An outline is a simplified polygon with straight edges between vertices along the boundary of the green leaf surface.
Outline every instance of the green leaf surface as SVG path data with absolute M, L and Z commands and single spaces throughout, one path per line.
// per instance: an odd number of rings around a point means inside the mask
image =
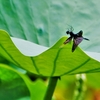
M 33 82 L 25 75 L 15 70 L 9 66 L 2 64 L 0 64 L 0 100 L 43 100 L 44 95 L 46 90 L 46 86 L 42 80 L 38 80 Z
M 18 74 L 17 71 L 12 70 L 14 69 L 9 68 L 9 66 L 2 64 L 0 64 L 0 100 L 15 100 L 25 97 L 23 98 L 28 97 L 30 96 L 30 92 L 27 86 L 23 80 L 23 77 L 22 79 L 21 74 Z
M 0 49 L 1 55 L 11 62 L 20 67 L 27 70 L 27 71 L 31 72 L 35 74 L 46 76 L 59 76 L 67 74 L 71 74 L 86 73 L 95 72 L 100 71 L 100 62 L 97 61 L 91 58 L 84 53 L 81 49 L 78 48 L 74 51 L 76 52 L 71 52 L 72 43 L 71 45 L 69 42 L 69 44 L 62 46 L 63 43 L 66 39 L 66 37 L 61 38 L 56 44 L 49 49 L 42 53 L 36 56 L 26 56 L 21 53 L 16 47 L 12 41 L 6 31 L 0 30 L 0 37 L 3 37 L 1 38 L 0 39 Z
M 73 26 L 74 30 L 75 34 L 76 33 L 81 30 L 83 30 L 84 34 L 84 37 L 86 37 L 90 39 L 90 42 L 83 42 L 79 45 L 85 50 L 93 51 L 97 52 L 100 52 L 100 48 L 99 43 L 100 45 L 100 38 L 99 40 L 100 34 L 99 35 L 100 29 L 100 24 L 99 19 L 100 9 L 99 0 L 92 1 L 90 0 L 86 1 L 88 0 L 81 1 L 83 0 L 72 0 L 74 1 L 58 0 L 54 1 L 54 0 L 30 0 L 6 0 L 0 0 L 0 28 L 5 30 L 12 36 L 25 39 L 45 46 L 50 46 L 54 44 L 60 37 L 64 36 L 69 24 L 70 25 Z

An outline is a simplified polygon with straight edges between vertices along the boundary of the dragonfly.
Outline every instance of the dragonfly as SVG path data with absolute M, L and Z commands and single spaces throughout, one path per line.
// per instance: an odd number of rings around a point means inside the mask
M 69 43 L 73 38 L 73 42 L 72 51 L 73 53 L 74 51 L 78 45 L 82 42 L 83 39 L 86 40 L 90 41 L 89 40 L 89 39 L 83 37 L 82 34 L 83 36 L 83 31 L 81 29 L 78 33 L 74 34 L 72 28 L 70 32 L 70 30 L 66 31 L 66 34 L 69 34 L 71 36 L 63 43 L 65 44 Z

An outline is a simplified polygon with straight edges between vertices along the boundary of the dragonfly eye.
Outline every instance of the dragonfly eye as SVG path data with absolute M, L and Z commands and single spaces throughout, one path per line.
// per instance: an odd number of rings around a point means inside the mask
M 70 32 L 68 31 L 66 31 L 66 34 L 70 34 Z

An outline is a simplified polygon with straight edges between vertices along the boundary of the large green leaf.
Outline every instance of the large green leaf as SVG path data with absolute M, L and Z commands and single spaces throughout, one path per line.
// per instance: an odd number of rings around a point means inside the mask
M 83 49 L 91 51 L 95 51 L 100 52 L 100 48 L 99 43 L 100 45 L 100 38 L 99 40 L 100 34 L 99 35 L 100 27 L 99 29 L 100 25 L 99 19 L 100 9 L 99 0 L 92 1 L 90 0 L 74 0 L 70 1 L 62 0 L 55 0 L 57 1 L 51 0 L 27 0 L 0 0 L 0 28 L 6 30 L 12 36 L 21 38 L 26 39 L 39 44 L 47 46 L 50 46 L 56 42 L 61 36 L 65 35 L 65 32 L 68 27 L 68 25 L 72 25 L 74 28 L 74 30 L 76 33 L 82 29 L 84 33 L 84 36 L 89 38 L 91 41 L 87 43 L 88 42 L 82 42 L 80 45 Z
M 46 76 L 60 76 L 66 74 L 75 74 L 80 73 L 93 72 L 100 71 L 100 62 L 97 61 L 91 58 L 84 53 L 81 49 L 77 48 L 75 52 L 71 52 L 71 49 L 72 45 L 70 44 L 68 44 L 64 46 L 62 46 L 63 43 L 66 39 L 66 37 L 61 38 L 56 44 L 49 49 L 42 53 L 36 56 L 36 55 L 32 57 L 33 56 L 26 56 L 21 53 L 16 47 L 13 43 L 6 31 L 0 30 L 0 54 L 8 60 L 18 66 L 25 69 L 30 72 L 31 72 L 35 74 Z M 36 48 L 36 46 L 35 46 L 32 48 Z M 41 47 L 40 48 L 41 50 Z M 38 52 L 38 49 L 37 50 Z

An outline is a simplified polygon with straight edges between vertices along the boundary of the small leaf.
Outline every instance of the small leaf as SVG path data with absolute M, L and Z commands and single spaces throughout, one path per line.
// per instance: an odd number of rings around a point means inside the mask
M 15 100 L 25 97 L 29 97 L 30 96 L 30 92 L 27 86 L 24 81 L 25 80 L 27 80 L 27 77 L 23 77 L 21 76 L 25 76 L 21 74 L 8 66 L 3 64 L 0 64 L 0 100 Z
M 93 72 L 100 71 L 100 62 L 97 61 L 91 58 L 87 55 L 79 48 L 76 49 L 74 53 L 71 52 L 71 48 L 72 46 L 73 45 L 69 44 L 62 46 L 63 43 L 66 39 L 66 37 L 62 37 L 55 45 L 48 49 L 46 48 L 47 50 L 42 52 L 41 54 L 33 56 L 26 56 L 21 53 L 16 47 L 7 33 L 6 31 L 0 30 L 0 55 L 1 55 L 7 59 L 9 61 L 22 68 L 35 74 L 46 76 L 59 76 L 67 74 L 74 74 L 85 73 L 89 73 Z M 32 47 L 35 48 L 36 48 L 36 46 Z M 36 51 L 31 51 L 34 52 Z M 38 49 L 37 50 L 38 52 Z
M 19 72 L 15 70 L 9 66 L 8 66 L 4 64 L 0 64 L 0 100 L 43 100 L 44 95 L 46 91 L 46 86 L 42 80 L 38 80 L 34 82 L 29 79 L 26 75 Z M 38 95 L 39 92 L 39 97 Z

